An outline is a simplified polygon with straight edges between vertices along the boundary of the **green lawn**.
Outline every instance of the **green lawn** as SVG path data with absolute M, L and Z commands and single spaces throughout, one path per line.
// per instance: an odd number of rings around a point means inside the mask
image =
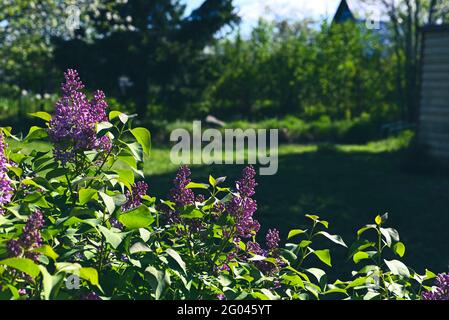
M 347 243 L 354 241 L 356 229 L 365 224 L 372 223 L 375 215 L 389 212 L 390 218 L 389 225 L 398 230 L 407 248 L 405 261 L 421 272 L 427 267 L 435 271 L 446 271 L 449 259 L 449 176 L 440 174 L 411 174 L 402 169 L 401 161 L 403 157 L 401 149 L 409 139 L 403 137 L 389 139 L 364 145 L 321 146 L 311 145 L 281 145 L 279 151 L 279 172 L 274 176 L 259 176 L 256 197 L 259 209 L 256 215 L 262 225 L 262 232 L 271 227 L 279 228 L 284 239 L 291 228 L 305 227 L 304 213 L 316 214 L 331 222 L 330 233 L 341 234 Z M 169 155 L 170 149 L 166 147 L 155 147 L 145 165 L 145 171 L 152 195 L 165 198 L 167 194 L 177 167 L 170 162 Z M 209 174 L 228 177 L 228 184 L 232 184 L 239 175 L 243 166 L 239 165 L 192 166 L 193 178 L 196 182 L 206 181 Z M 344 263 L 343 250 L 336 248 L 337 254 L 334 264 L 338 270 L 348 270 Z M 49 147 L 44 145 L 34 144 L 28 147 L 38 149 Z

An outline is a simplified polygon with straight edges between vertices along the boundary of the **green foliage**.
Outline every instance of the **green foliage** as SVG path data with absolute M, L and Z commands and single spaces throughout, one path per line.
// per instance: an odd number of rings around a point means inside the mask
M 212 59 L 216 60 L 213 66 L 217 81 L 212 82 L 207 93 L 213 107 L 210 112 L 226 119 L 231 115 L 243 115 L 251 119 L 278 116 L 295 115 L 307 120 L 315 120 L 324 115 L 331 120 L 349 120 L 360 117 L 364 112 L 375 118 L 390 118 L 399 115 L 394 101 L 395 85 L 395 64 L 389 47 L 381 42 L 378 35 L 350 22 L 330 26 L 323 22 L 320 31 L 310 25 L 307 20 L 291 24 L 285 22 L 271 23 L 261 20 L 253 30 L 250 39 L 244 39 L 238 34 L 235 39 L 227 39 L 217 43 Z
M 349 247 L 341 237 L 330 232 L 330 223 L 316 215 L 306 214 L 310 227 L 290 231 L 285 246 L 266 256 L 255 255 L 248 249 L 248 242 L 236 241 L 233 236 L 234 218 L 225 212 L 219 215 L 218 203 L 226 205 L 232 191 L 222 185 L 225 179 L 209 176 L 208 183 L 191 183 L 185 187 L 208 195 L 206 199 L 178 208 L 180 221 L 169 223 L 166 218 L 167 208 L 173 208 L 175 204 L 143 194 L 137 207 L 127 210 L 123 207 L 133 189 L 128 172 L 137 180 L 142 163 L 142 152 L 146 151 L 149 144 L 149 134 L 146 129 L 133 129 L 131 116 L 120 113 L 110 113 L 108 124 L 104 123 L 98 129 L 98 135 L 108 134 L 113 144 L 111 152 L 106 155 L 95 151 L 86 151 L 78 156 L 76 165 L 62 164 L 54 160 L 52 152 L 26 149 L 27 138 L 6 151 L 11 166 L 10 177 L 14 187 L 14 198 L 2 208 L 6 210 L 0 218 L 0 289 L 2 299 L 81 299 L 94 292 L 105 299 L 214 299 L 222 295 L 227 299 L 312 299 L 335 298 L 368 299 L 420 299 L 425 282 L 435 276 L 430 272 L 420 275 L 400 261 L 405 252 L 405 245 L 401 242 L 397 231 L 386 226 L 387 215 L 376 217 L 375 222 L 358 230 L 356 242 Z M 27 258 L 30 252 L 26 251 L 13 258 L 8 248 L 11 239 L 19 239 L 29 218 L 37 209 L 44 213 L 45 225 L 41 231 L 43 244 L 32 250 L 39 259 Z M 337 245 L 342 250 L 347 250 L 357 269 L 348 280 L 331 281 L 327 275 L 332 265 L 332 252 Z M 79 279 L 79 288 L 75 290 L 69 287 L 74 275 Z M 201 222 L 201 229 L 195 229 L 192 221 Z M 37 113 L 38 117 L 48 121 L 48 115 Z M 3 129 L 5 134 L 14 139 L 9 129 Z M 46 135 L 38 135 L 35 139 L 46 140 Z M 121 223 L 121 227 L 111 221 L 115 218 Z M 135 143 L 136 149 L 128 148 Z

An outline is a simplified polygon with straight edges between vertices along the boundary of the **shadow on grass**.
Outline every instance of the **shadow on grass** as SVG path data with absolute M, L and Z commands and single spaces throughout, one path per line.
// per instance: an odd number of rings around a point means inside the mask
M 262 225 L 261 234 L 273 226 L 281 230 L 281 239 L 286 239 L 288 231 L 293 228 L 307 228 L 307 222 L 303 214 L 313 213 L 330 222 L 329 233 L 341 235 L 348 245 L 354 242 L 357 229 L 366 224 L 372 223 L 375 215 L 389 212 L 388 225 L 398 230 L 407 249 L 406 254 L 403 260 L 421 274 L 427 268 L 436 271 L 446 271 L 449 260 L 449 177 L 436 174 L 416 175 L 403 171 L 401 165 L 401 152 L 372 153 L 366 152 L 347 152 L 332 150 L 283 155 L 279 157 L 279 172 L 274 176 L 257 176 L 258 185 L 255 198 L 258 202 L 258 210 L 255 215 Z M 232 185 L 239 176 L 243 166 L 231 165 L 212 165 L 191 168 L 194 182 L 206 182 L 209 174 L 228 177 L 227 185 Z M 165 198 L 171 185 L 174 172 L 167 174 L 149 176 L 148 180 L 152 194 Z M 345 262 L 345 251 L 328 242 L 326 246 L 335 248 L 334 267 L 339 271 L 348 271 L 357 268 L 350 263 L 350 270 Z M 315 249 L 325 248 L 317 246 Z

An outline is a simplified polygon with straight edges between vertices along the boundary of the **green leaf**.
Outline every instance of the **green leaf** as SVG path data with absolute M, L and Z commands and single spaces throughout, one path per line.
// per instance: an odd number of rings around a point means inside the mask
M 405 246 L 402 242 L 398 242 L 394 244 L 393 249 L 394 253 L 401 257 L 403 257 L 405 253 Z
M 139 230 L 140 238 L 145 242 L 147 242 L 150 238 L 151 234 L 148 230 L 144 228 L 140 228 Z
M 297 235 L 304 234 L 306 231 L 299 229 L 292 229 L 294 230 L 290 230 L 288 234 L 288 239 L 289 239 Z
M 167 284 L 165 274 L 165 272 L 158 270 L 152 266 L 149 266 L 144 270 L 151 275 L 150 282 L 151 287 L 152 287 L 155 292 L 155 299 L 158 300 L 162 297 L 163 292 Z
M 40 247 L 33 250 L 33 252 L 37 252 L 42 254 L 50 258 L 55 261 L 58 257 L 58 254 L 54 251 L 52 247 L 48 245 L 44 245 Z
M 303 240 L 299 243 L 299 247 L 302 248 L 308 247 L 311 243 L 312 245 L 312 241 L 308 240 Z
M 48 203 L 43 195 L 37 192 L 35 192 L 28 195 L 23 198 L 23 201 L 28 203 L 32 203 L 37 206 L 44 208 L 49 208 L 49 204 Z
M 48 136 L 48 133 L 46 129 L 36 126 L 32 126 L 30 129 L 28 134 L 27 135 L 24 140 L 29 141 L 44 138 Z
M 98 199 L 97 194 L 98 191 L 95 189 L 87 188 L 89 189 L 81 189 L 79 192 L 79 203 L 82 205 L 86 204 L 89 201 L 93 198 L 96 199 Z
M 0 261 L 0 265 L 3 265 L 8 266 L 23 272 L 34 278 L 38 276 L 40 272 L 40 270 L 37 264 L 35 264 L 33 260 L 26 258 L 9 258 Z
M 185 263 L 179 254 L 179 253 L 174 250 L 170 248 L 166 250 L 166 252 L 169 256 L 173 258 L 181 268 L 183 270 L 184 274 L 187 274 L 186 265 Z
M 111 230 L 110 230 L 103 226 L 98 226 L 98 227 L 100 231 L 103 235 L 108 243 L 116 250 L 121 243 L 123 239 L 123 235 L 119 233 L 116 233 Z
M 329 266 L 333 266 L 331 264 L 331 258 L 329 249 L 319 250 L 313 250 L 309 248 L 313 253 L 315 255 L 324 263 Z
M 139 127 L 131 130 L 131 132 L 136 139 L 137 141 L 142 147 L 143 152 L 148 155 L 150 154 L 151 144 L 151 135 L 149 131 L 145 128 L 141 127 Z
M 109 213 L 112 214 L 114 213 L 116 207 L 115 204 L 113 197 L 110 196 L 102 192 L 99 192 L 99 194 L 103 201 Z
M 346 286 L 346 289 L 354 288 L 355 287 L 366 286 L 368 277 L 360 277 L 355 279 Z
M 319 282 L 321 281 L 322 277 L 326 275 L 325 271 L 322 270 L 317 268 L 308 268 L 310 269 L 306 269 L 306 271 L 312 274 L 317 280 Z
M 68 171 L 70 170 L 62 168 L 58 168 L 53 170 L 52 170 L 47 173 L 46 175 L 46 179 L 49 180 L 62 176 L 70 172 Z
M 363 227 L 358 230 L 357 233 L 358 237 L 366 231 L 371 229 L 375 229 L 376 227 L 376 225 L 367 225 Z
M 22 182 L 23 185 L 28 185 L 33 186 L 37 188 L 43 189 L 44 191 L 48 190 L 47 188 L 39 184 L 35 181 L 31 179 L 26 179 L 22 180 Z M 50 185 L 46 187 L 51 187 L 51 185 Z
M 88 281 L 93 285 L 95 286 L 99 286 L 98 275 L 98 273 L 96 269 L 89 267 L 83 267 L 79 269 L 79 277 L 84 279 Z
M 125 114 L 119 111 L 111 111 L 109 114 L 109 120 L 112 120 L 118 117 L 120 121 L 124 124 L 128 121 L 129 117 Z
M 388 247 L 391 247 L 392 241 L 392 240 L 399 241 L 399 234 L 396 229 L 390 228 L 380 228 L 380 232 L 381 232 L 385 239 L 385 241 Z
M 432 279 L 437 277 L 437 275 L 433 272 L 427 269 L 426 268 L 425 279 L 426 280 Z
M 356 253 L 353 256 L 353 261 L 356 263 L 360 262 L 361 260 L 368 259 L 370 257 L 369 254 L 363 251 L 360 251 Z
M 23 170 L 21 168 L 13 166 L 10 166 L 8 169 L 14 173 L 17 177 L 21 177 L 21 176 L 23 172 Z
M 152 224 L 155 220 L 149 208 L 144 205 L 140 205 L 138 208 L 122 214 L 118 218 L 119 222 L 123 224 L 127 229 L 136 229 L 143 228 L 147 227 Z
M 298 275 L 292 274 L 294 275 L 288 274 L 283 274 L 282 277 L 288 284 L 294 286 L 298 286 L 302 288 L 304 288 L 304 283 L 300 276 Z
M 138 161 L 142 161 L 143 156 L 143 152 L 142 148 L 140 144 L 136 142 L 132 143 L 130 143 L 126 144 L 126 145 L 134 158 Z
M 327 221 L 321 220 L 320 221 L 319 216 L 315 215 L 306 214 L 305 217 L 306 217 L 317 223 L 323 224 L 322 225 L 326 228 L 328 228 L 329 224 Z
M 316 221 L 320 218 L 318 217 L 320 216 L 307 214 L 304 216 L 314 221 Z
M 208 189 L 209 187 L 209 185 L 208 184 L 200 183 L 191 182 L 189 183 L 184 187 L 187 189 Z
M 52 117 L 49 113 L 40 111 L 39 112 L 31 113 L 28 114 L 31 116 L 36 117 L 44 120 L 48 122 L 52 119 Z
M 368 292 L 363 296 L 363 300 L 372 300 L 376 299 L 377 300 L 380 295 L 380 293 L 376 292 L 368 291 L 370 292 Z
M 142 252 L 151 252 L 152 250 L 146 243 L 140 242 L 136 242 L 131 246 L 129 250 L 130 254 L 132 254 Z
M 333 242 L 345 247 L 347 247 L 347 246 L 341 237 L 342 236 L 336 235 L 332 235 L 326 232 L 322 231 L 316 233 L 324 236 Z
M 213 178 L 210 174 L 209 177 L 209 182 L 212 187 L 215 187 L 216 186 L 216 182 L 215 178 Z
M 41 292 L 41 298 L 44 300 L 49 300 L 51 295 L 52 290 L 64 279 L 63 274 L 51 275 L 44 266 L 40 265 L 39 264 L 39 268 L 43 278 L 42 282 L 43 286 L 43 288 Z
M 109 132 L 112 127 L 113 129 L 113 125 L 109 122 L 105 121 L 106 122 L 101 122 L 96 125 L 97 135 L 99 137 L 103 136 L 108 132 Z
M 266 297 L 269 299 L 267 300 L 279 300 L 279 296 L 278 296 L 274 293 L 267 289 L 261 289 L 262 294 Z
M 400 261 L 396 260 L 390 260 L 392 261 L 385 260 L 384 261 L 392 273 L 396 275 L 405 277 L 410 278 L 410 272 L 406 265 Z
M 114 169 L 114 170 L 119 176 L 119 178 L 130 185 L 133 185 L 135 181 L 134 174 L 132 170 L 120 169 Z
M 190 207 L 181 214 L 180 215 L 181 218 L 186 219 L 198 219 L 203 217 L 204 215 L 200 210 Z

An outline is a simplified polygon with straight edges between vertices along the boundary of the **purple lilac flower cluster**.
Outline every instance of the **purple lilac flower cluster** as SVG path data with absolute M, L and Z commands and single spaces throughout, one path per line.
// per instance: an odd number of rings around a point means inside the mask
M 125 194 L 126 198 L 126 202 L 122 205 L 122 208 L 121 208 L 123 212 L 129 211 L 140 206 L 141 205 L 142 197 L 146 195 L 148 190 L 148 184 L 143 181 L 139 181 L 132 186 L 132 191 L 127 190 Z
M 175 203 L 176 206 L 181 206 L 190 205 L 194 203 L 195 199 L 195 195 L 191 189 L 186 189 L 186 187 L 191 181 L 190 177 L 191 173 L 190 169 L 185 164 L 178 169 L 178 171 L 173 181 L 174 187 L 170 191 L 170 200 Z
M 11 200 L 13 188 L 12 187 L 12 183 L 7 174 L 7 167 L 8 161 L 5 155 L 6 145 L 4 141 L 3 133 L 0 132 L 0 206 L 7 204 Z M 4 209 L 3 211 L 0 207 L 0 215 L 4 214 Z
M 438 275 L 435 282 L 435 286 L 436 286 L 435 290 L 423 292 L 422 296 L 423 300 L 449 300 L 449 274 L 445 273 L 443 273 Z
M 84 93 L 80 91 L 85 87 L 78 75 L 77 71 L 69 69 L 64 73 L 65 81 L 61 86 L 63 97 L 56 103 L 55 110 L 55 114 L 50 122 L 49 131 L 49 136 L 51 140 L 55 145 L 55 158 L 63 163 L 73 161 L 78 151 L 90 150 L 109 151 L 112 146 L 110 139 L 106 135 L 98 139 L 96 135 L 96 124 L 103 121 L 107 121 L 105 96 L 103 92 L 98 89 L 94 94 L 93 99 L 89 101 Z
M 7 244 L 7 248 L 11 256 L 17 257 L 23 255 L 28 258 L 32 259 L 37 262 L 39 254 L 35 252 L 30 252 L 30 250 L 38 248 L 42 245 L 42 239 L 40 231 L 44 225 L 44 218 L 42 212 L 37 209 L 28 219 L 20 237 L 18 240 L 12 239 Z
M 267 250 L 263 249 L 259 243 L 250 241 L 247 242 L 246 245 L 247 252 L 250 253 L 265 257 L 272 257 L 276 259 L 276 263 L 269 262 L 263 261 L 256 261 L 255 263 L 258 268 L 262 271 L 268 274 L 274 273 L 280 267 L 283 265 L 283 261 L 279 257 L 278 251 L 279 245 L 280 240 L 279 231 L 275 229 L 269 229 L 267 233 L 265 238 L 266 242 Z
M 279 231 L 276 229 L 269 229 L 266 235 L 266 243 L 268 248 L 272 251 L 276 250 L 279 246 L 280 238 Z
M 236 182 L 236 188 L 239 193 L 238 195 L 234 195 L 227 205 L 227 211 L 232 215 L 233 215 L 236 221 L 236 228 L 238 236 L 245 238 L 250 238 L 256 234 L 260 230 L 260 225 L 257 220 L 253 219 L 253 215 L 257 209 L 257 204 L 255 200 L 250 197 L 254 195 L 257 184 L 255 181 L 256 172 L 252 166 L 249 166 L 244 169 L 242 178 Z
M 200 194 L 196 196 L 192 190 L 186 188 L 191 181 L 190 176 L 191 172 L 188 166 L 182 165 L 178 170 L 173 182 L 173 188 L 169 192 L 169 198 L 171 202 L 173 202 L 176 208 L 180 208 L 189 205 L 195 204 L 195 201 L 201 203 L 205 201 L 205 197 Z M 167 205 L 163 205 L 158 208 L 165 213 L 169 224 L 176 224 L 181 223 L 182 219 L 181 219 L 177 210 L 172 210 Z M 205 230 L 205 222 L 200 219 L 188 219 L 184 223 L 189 226 L 190 231 L 197 232 Z M 182 233 L 182 230 L 178 229 L 178 232 Z

